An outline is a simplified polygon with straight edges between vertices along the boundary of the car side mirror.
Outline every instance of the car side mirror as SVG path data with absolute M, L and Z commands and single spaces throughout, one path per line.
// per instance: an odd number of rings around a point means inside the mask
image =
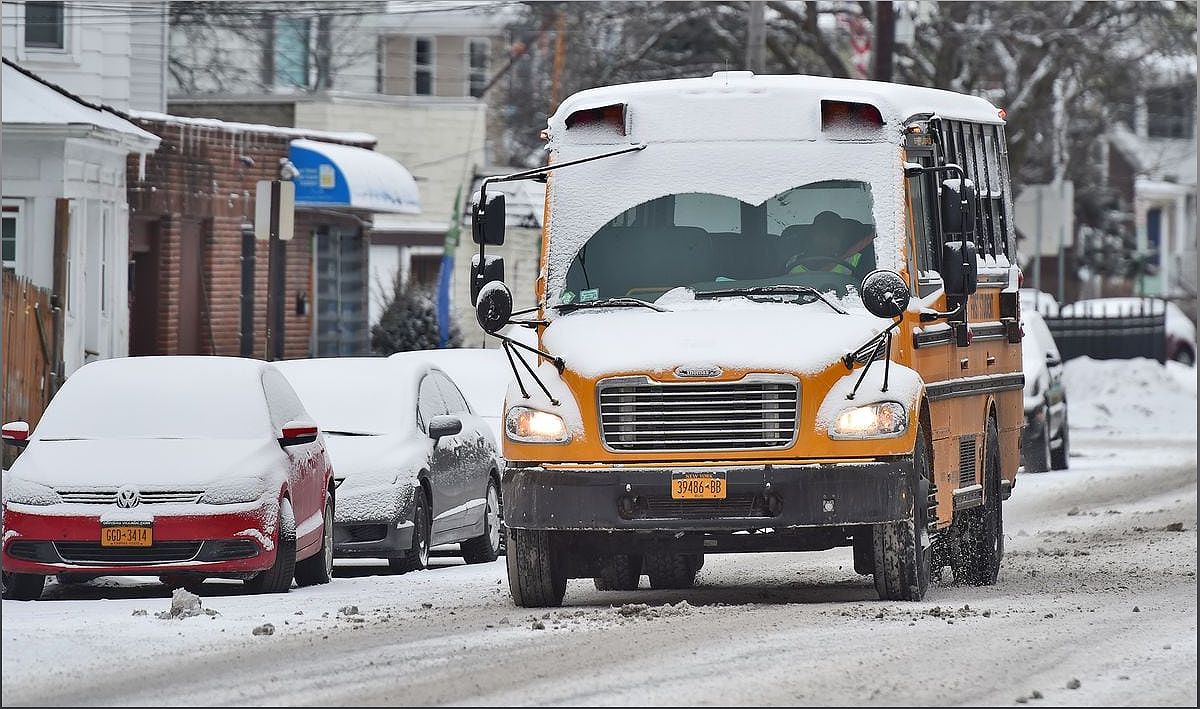
M 502 281 L 493 281 L 482 288 L 476 301 L 476 310 L 477 320 L 480 326 L 486 333 L 493 334 L 497 332 L 509 322 L 513 312 L 513 297 L 511 292 Z
M 977 201 L 975 187 L 970 180 L 956 178 L 944 180 L 941 184 L 941 203 L 942 229 L 944 234 L 962 234 L 965 241 L 970 241 L 974 233 Z
M 901 316 L 907 308 L 911 297 L 909 288 L 899 274 L 892 270 L 880 269 L 867 274 L 861 283 L 860 294 L 864 305 L 869 312 L 877 317 L 890 319 Z
M 476 204 L 472 216 L 472 234 L 474 242 L 478 245 L 503 245 L 505 237 L 506 209 L 505 204 L 505 197 L 503 193 L 496 193 L 487 197 L 485 203 Z
M 462 431 L 462 423 L 458 416 L 450 415 L 437 415 L 432 418 L 428 425 L 428 434 L 431 439 L 437 441 L 446 436 L 456 435 Z
M 471 302 L 475 304 L 478 300 L 479 293 L 488 283 L 505 280 L 504 263 L 503 257 L 485 256 L 481 266 L 479 254 L 472 255 L 470 277 Z
M 278 440 L 281 447 L 285 447 L 315 442 L 320 431 L 314 422 L 303 420 L 292 420 L 285 424 L 281 429 Z
M 964 297 L 974 293 L 977 289 L 978 269 L 976 245 L 971 241 L 948 241 L 943 246 L 940 272 L 943 278 L 945 293 L 949 296 Z
M 16 447 L 22 448 L 28 445 L 29 440 L 30 430 L 28 423 L 24 421 L 17 421 L 15 422 L 5 423 L 2 428 L 2 438 L 4 443 Z

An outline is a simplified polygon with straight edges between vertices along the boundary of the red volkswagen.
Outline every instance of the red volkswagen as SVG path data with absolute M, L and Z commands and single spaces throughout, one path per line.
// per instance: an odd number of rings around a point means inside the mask
M 40 597 L 47 574 L 79 579 L 106 575 L 159 576 L 170 584 L 186 585 L 211 577 L 242 578 L 252 592 L 288 592 L 294 579 L 300 586 L 329 582 L 332 567 L 334 495 L 333 477 L 323 439 L 285 378 L 271 364 L 251 359 L 183 356 L 115 359 L 87 364 L 70 377 L 33 431 L 22 421 L 3 425 L 3 442 L 25 448 L 10 471 L 5 489 L 2 563 L 6 598 L 30 600 Z

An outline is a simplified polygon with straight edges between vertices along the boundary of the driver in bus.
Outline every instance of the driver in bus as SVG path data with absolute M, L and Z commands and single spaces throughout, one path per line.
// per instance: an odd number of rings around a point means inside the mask
M 832 211 L 823 211 L 815 216 L 812 227 L 813 232 L 802 249 L 788 260 L 786 265 L 787 273 L 826 272 L 849 276 L 853 275 L 861 262 L 863 255 L 861 248 L 850 253 L 846 252 L 845 231 L 842 218 Z

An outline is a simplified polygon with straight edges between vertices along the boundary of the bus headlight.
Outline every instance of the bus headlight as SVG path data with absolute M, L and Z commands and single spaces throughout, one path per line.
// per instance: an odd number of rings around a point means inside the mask
M 879 402 L 846 410 L 839 415 L 830 434 L 832 438 L 853 439 L 893 437 L 904 433 L 908 425 L 906 407 L 896 402 Z
M 528 443 L 563 443 L 569 441 L 570 437 L 565 422 L 561 416 L 527 407 L 515 406 L 506 413 L 505 426 L 507 436 L 514 441 Z

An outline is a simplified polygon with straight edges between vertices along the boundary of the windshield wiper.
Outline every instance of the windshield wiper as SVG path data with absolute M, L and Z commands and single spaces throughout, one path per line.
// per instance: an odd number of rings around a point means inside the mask
M 353 431 L 331 430 L 322 430 L 323 435 L 342 436 L 377 436 L 382 434 L 371 432 Z
M 593 301 L 554 305 L 553 309 L 565 312 L 586 308 L 601 307 L 645 307 L 660 312 L 667 312 L 666 309 L 652 303 L 628 297 L 617 297 L 613 298 L 603 299 Z
M 785 295 L 808 296 L 824 303 L 840 314 L 847 314 L 846 310 L 824 297 L 821 293 L 812 287 L 800 285 L 782 285 L 761 286 L 725 289 L 711 291 L 695 292 L 695 299 L 741 296 L 749 298 L 779 296 Z

